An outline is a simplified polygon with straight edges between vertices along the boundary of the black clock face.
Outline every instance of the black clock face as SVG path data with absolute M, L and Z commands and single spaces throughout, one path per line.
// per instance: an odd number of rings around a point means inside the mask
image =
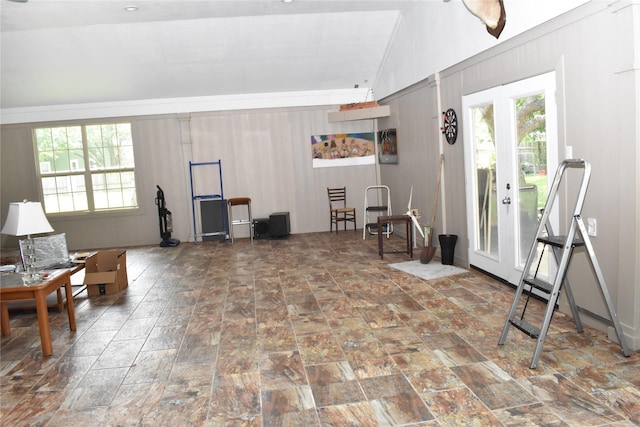
M 455 144 L 457 137 L 457 128 L 458 126 L 456 113 L 453 109 L 449 109 L 443 113 L 443 133 L 446 139 L 449 144 Z

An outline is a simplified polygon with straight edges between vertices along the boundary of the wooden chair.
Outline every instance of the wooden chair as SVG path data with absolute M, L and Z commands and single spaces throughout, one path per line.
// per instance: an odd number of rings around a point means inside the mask
M 357 227 L 356 224 L 356 212 L 355 208 L 346 206 L 346 187 L 336 188 L 327 188 L 330 208 L 330 232 L 332 232 L 334 223 L 336 226 L 336 234 L 338 231 L 338 226 L 339 222 L 344 222 L 344 229 L 346 232 L 347 226 L 347 222 L 353 222 L 355 231 Z

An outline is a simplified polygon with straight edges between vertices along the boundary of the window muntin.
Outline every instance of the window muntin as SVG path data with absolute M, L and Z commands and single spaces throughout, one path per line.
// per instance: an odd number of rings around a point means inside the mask
M 77 125 L 34 129 L 37 162 L 45 209 L 46 213 L 90 212 L 138 208 L 135 180 L 135 167 L 133 141 L 130 123 L 106 123 L 104 124 Z

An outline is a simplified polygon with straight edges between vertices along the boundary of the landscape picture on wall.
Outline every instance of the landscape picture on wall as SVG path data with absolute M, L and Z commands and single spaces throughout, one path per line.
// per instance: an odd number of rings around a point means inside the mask
M 375 164 L 375 136 L 374 132 L 366 132 L 364 133 L 332 134 L 328 135 L 315 135 L 311 137 L 311 145 L 313 164 L 313 168 L 358 165 Z
M 378 156 L 380 164 L 397 164 L 397 138 L 396 129 L 387 129 L 385 130 L 378 131 Z

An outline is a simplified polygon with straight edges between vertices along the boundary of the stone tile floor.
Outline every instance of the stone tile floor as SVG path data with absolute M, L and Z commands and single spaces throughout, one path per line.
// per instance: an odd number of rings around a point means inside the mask
M 380 261 L 375 237 L 363 241 L 359 232 L 298 234 L 284 240 L 236 240 L 235 244 L 211 242 L 196 245 L 184 242 L 176 248 L 143 247 L 127 248 L 129 288 L 118 295 L 88 298 L 85 291 L 76 298 L 77 332 L 69 332 L 66 314 L 50 310 L 54 355 L 42 358 L 35 314 L 32 310 L 12 313 L 13 334 L 0 340 L 0 425 L 10 426 L 446 426 L 470 425 L 485 426 L 640 426 L 640 353 L 625 359 L 618 345 L 607 340 L 606 334 L 590 328 L 578 335 L 571 318 L 558 313 L 554 318 L 537 370 L 528 369 L 535 342 L 512 328 L 504 346 L 496 345 L 515 290 L 476 271 L 428 281 L 389 268 L 386 264 L 410 259 L 406 254 L 388 254 Z M 543 306 L 535 301 L 530 311 L 539 318 Z M 403 247 L 403 239 L 393 240 L 384 248 Z

